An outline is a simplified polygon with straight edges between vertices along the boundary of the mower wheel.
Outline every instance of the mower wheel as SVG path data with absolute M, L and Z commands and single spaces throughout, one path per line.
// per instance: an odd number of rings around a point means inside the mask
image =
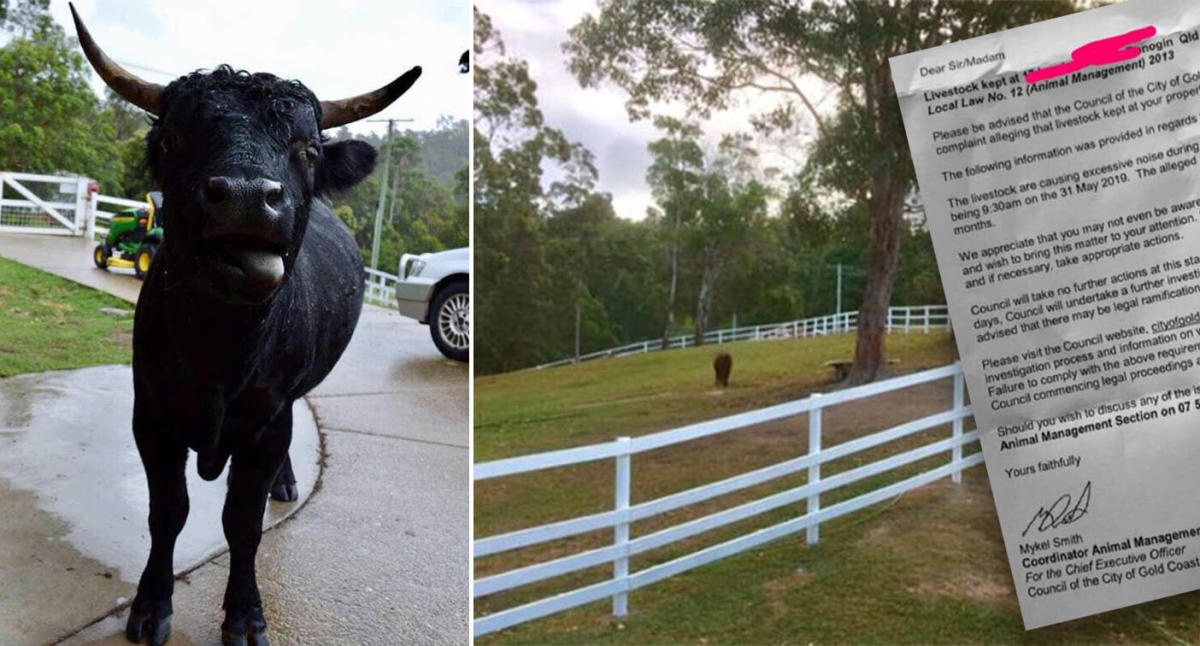
M 148 273 L 157 250 L 157 245 L 151 244 L 144 244 L 139 248 L 134 260 L 134 267 L 136 276 L 140 279 L 144 279 Z
M 93 258 L 95 265 L 99 268 L 107 270 L 110 253 L 106 245 L 100 244 L 95 247 L 93 254 Z

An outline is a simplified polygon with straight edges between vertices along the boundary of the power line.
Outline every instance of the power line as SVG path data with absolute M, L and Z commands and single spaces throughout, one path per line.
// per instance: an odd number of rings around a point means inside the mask
M 117 60 L 115 61 L 123 66 L 159 74 L 166 76 L 173 77 L 183 76 L 182 74 L 178 74 L 126 61 Z

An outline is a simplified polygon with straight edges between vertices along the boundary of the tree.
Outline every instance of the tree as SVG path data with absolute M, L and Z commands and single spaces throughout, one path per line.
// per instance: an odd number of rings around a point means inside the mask
M 103 186 L 120 188 L 123 169 L 111 124 L 98 117 L 101 112 L 99 101 L 88 85 L 90 69 L 75 45 L 49 17 L 43 0 L 28 0 L 8 5 L 4 27 L 17 34 L 0 49 L 0 168 L 35 173 L 63 173 L 87 175 L 100 180 Z
M 475 222 L 474 257 L 476 367 L 484 372 L 531 365 L 546 352 L 543 340 L 549 337 L 553 326 L 543 307 L 553 283 L 543 245 L 547 216 L 553 207 L 577 205 L 590 190 L 596 174 L 588 151 L 568 141 L 562 132 L 546 125 L 536 97 L 537 88 L 524 61 L 506 58 L 502 41 L 488 17 L 476 10 L 474 38 L 475 68 L 474 100 L 475 122 L 474 190 Z M 566 178 L 545 188 L 543 184 L 543 165 L 558 165 Z
M 110 88 L 105 86 L 105 97 L 102 105 L 106 117 L 112 125 L 115 138 L 120 141 L 124 141 L 134 137 L 142 139 L 149 125 L 151 116 L 144 111 L 130 103 L 118 95 Z
M 1069 13 L 1076 8 L 1071 0 L 951 2 L 947 0 L 887 0 L 712 2 L 705 0 L 602 0 L 599 14 L 586 16 L 570 30 L 570 40 L 564 45 L 572 72 L 584 88 L 610 81 L 628 92 L 627 108 L 632 119 L 649 117 L 656 102 L 682 101 L 694 115 L 704 116 L 729 107 L 740 98 L 777 97 L 780 101 L 754 119 L 761 134 L 797 128 L 804 113 L 816 126 L 815 155 L 819 181 L 859 204 L 868 221 L 867 276 L 860 310 L 858 336 L 851 378 L 856 383 L 875 379 L 883 366 L 883 332 L 899 255 L 904 202 L 913 190 L 913 173 L 887 60 L 892 56 Z M 839 107 L 833 116 L 822 115 L 801 82 L 804 77 L 818 78 L 837 93 Z
M 431 252 L 468 245 L 468 204 L 465 186 L 469 144 L 465 120 L 456 121 L 442 118 L 434 130 L 396 132 L 388 142 L 371 133 L 356 137 L 379 148 L 382 156 L 385 146 L 391 146 L 387 197 L 381 231 L 379 262 L 384 271 L 396 271 L 401 254 Z M 330 204 L 347 225 L 359 246 L 365 260 L 369 259 L 383 167 L 381 162 L 368 178 L 345 193 L 332 196 Z M 334 135 L 334 140 L 355 138 L 348 129 L 343 128 Z M 442 178 L 435 174 L 432 169 L 445 176 L 445 169 L 457 165 L 457 170 Z
M 31 38 L 58 29 L 49 14 L 49 0 L 0 0 L 0 28 L 15 33 L 21 38 Z
M 674 312 L 678 286 L 680 233 L 683 226 L 692 219 L 700 200 L 700 177 L 704 166 L 703 152 L 698 141 L 701 134 L 699 126 L 667 117 L 658 117 L 654 125 L 664 132 L 665 136 L 650 143 L 648 148 L 653 160 L 647 171 L 647 181 L 669 224 L 669 285 L 665 305 L 665 321 L 661 340 L 662 348 L 666 350 L 675 323 Z

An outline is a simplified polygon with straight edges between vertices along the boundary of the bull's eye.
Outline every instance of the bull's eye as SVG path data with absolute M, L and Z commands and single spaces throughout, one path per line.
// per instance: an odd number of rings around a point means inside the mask
M 310 164 L 315 163 L 319 154 L 319 150 L 313 145 L 308 145 L 299 149 L 298 154 L 301 161 Z

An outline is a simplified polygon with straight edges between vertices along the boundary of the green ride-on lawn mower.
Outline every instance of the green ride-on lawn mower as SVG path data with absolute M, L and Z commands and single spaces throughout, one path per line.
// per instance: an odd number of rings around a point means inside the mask
M 110 267 L 133 268 L 138 278 L 144 278 L 163 239 L 163 229 L 162 194 L 156 191 L 147 193 L 146 197 L 147 207 L 130 208 L 112 216 L 109 231 L 105 240 L 95 248 L 93 256 L 96 266 L 106 270 Z

